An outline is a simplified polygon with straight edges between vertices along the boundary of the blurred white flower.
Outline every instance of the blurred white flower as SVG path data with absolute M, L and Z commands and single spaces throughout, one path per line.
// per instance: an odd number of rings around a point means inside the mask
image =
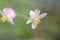
M 1 11 L 0 12 L 1 16 L 2 14 L 1 21 L 4 22 L 7 20 L 10 24 L 14 25 L 13 19 L 16 17 L 15 11 L 11 8 L 5 8 Z
M 32 23 L 32 29 L 35 29 L 38 23 L 39 24 L 41 21 L 39 20 L 45 17 L 47 15 L 47 13 L 42 13 L 42 14 L 40 14 L 40 10 L 36 9 L 34 11 L 31 10 L 29 13 L 30 16 L 29 19 L 27 20 L 26 24 Z M 40 14 L 40 15 L 39 15 Z

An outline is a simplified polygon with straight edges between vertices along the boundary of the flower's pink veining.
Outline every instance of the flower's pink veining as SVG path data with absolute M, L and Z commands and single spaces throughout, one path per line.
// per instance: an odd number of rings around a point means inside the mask
M 38 14 L 39 12 L 38 8 L 37 10 L 36 8 L 34 11 L 35 14 Z
M 4 14 L 5 12 L 7 16 L 8 14 L 6 13 L 12 13 L 9 15 L 13 15 L 8 17 L 12 18 L 15 18 L 16 16 L 15 11 L 11 8 L 4 8 Z

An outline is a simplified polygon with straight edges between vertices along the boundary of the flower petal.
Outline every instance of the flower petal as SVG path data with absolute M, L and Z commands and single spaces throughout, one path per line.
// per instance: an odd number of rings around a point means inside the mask
M 0 13 L 2 16 L 6 16 L 5 15 L 1 10 Z
M 40 19 L 44 18 L 47 14 L 48 13 L 43 13 L 39 16 L 37 17 Z
M 32 29 L 34 29 L 38 26 L 37 25 L 34 21 L 32 24 Z
M 16 16 L 15 11 L 11 8 L 4 8 L 3 11 L 8 18 L 15 18 Z
M 8 22 L 13 25 L 14 25 L 13 19 L 8 19 Z
M 31 18 L 29 18 L 26 23 L 27 24 L 31 23 L 32 21 L 33 23 L 33 19 Z
M 34 11 L 35 15 L 37 15 L 38 16 L 40 12 L 40 10 L 36 9 Z
M 31 10 L 29 13 L 30 16 L 33 17 L 35 16 L 34 12 Z

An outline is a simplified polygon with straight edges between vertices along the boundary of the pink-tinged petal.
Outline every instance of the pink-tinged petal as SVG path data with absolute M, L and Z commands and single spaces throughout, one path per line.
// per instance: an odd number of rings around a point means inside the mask
M 35 15 L 37 15 L 38 16 L 40 12 L 40 10 L 36 9 L 34 11 Z
M 3 11 L 8 18 L 15 18 L 16 16 L 15 11 L 11 8 L 4 8 Z
M 48 13 L 43 13 L 39 16 L 37 17 L 40 19 L 44 18 L 47 14 Z
M 31 18 L 29 18 L 26 23 L 27 24 L 31 23 L 32 21 L 33 23 L 33 19 Z
M 38 26 L 37 25 L 34 21 L 32 24 L 32 29 L 34 29 Z

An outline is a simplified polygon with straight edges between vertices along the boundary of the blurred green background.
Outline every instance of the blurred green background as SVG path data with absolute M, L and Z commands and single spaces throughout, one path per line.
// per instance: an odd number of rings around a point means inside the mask
M 8 7 L 9 7 L 13 8 L 16 12 L 21 14 L 24 15 L 29 16 L 29 11 L 32 10 L 36 9 L 37 8 L 41 10 L 41 13 L 45 13 L 45 12 L 49 14 L 44 18 L 40 21 L 42 21 L 40 25 L 38 25 L 38 26 L 40 30 L 38 31 L 41 31 L 42 35 L 41 39 L 42 38 L 44 40 L 60 40 L 60 0 L 0 0 L 0 10 L 3 10 L 3 8 Z M 36 31 L 36 28 L 34 31 L 31 27 L 31 24 L 27 25 L 26 24 L 26 20 L 24 18 L 17 16 L 15 20 L 14 18 L 15 25 L 13 26 L 6 21 L 5 23 L 4 23 L 0 21 L 0 40 L 38 40 L 39 39 L 40 40 L 40 36 L 39 38 L 38 35 Z M 40 35 L 41 35 L 41 34 L 40 33 Z

